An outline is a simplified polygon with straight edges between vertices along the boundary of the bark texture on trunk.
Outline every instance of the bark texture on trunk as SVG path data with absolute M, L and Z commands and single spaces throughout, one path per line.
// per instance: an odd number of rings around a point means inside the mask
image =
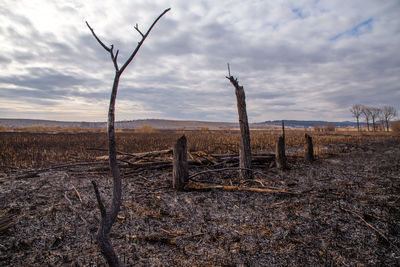
M 313 145 L 312 141 L 312 137 L 307 134 L 305 134 L 305 142 L 306 140 L 305 148 L 305 152 L 304 157 L 307 162 L 311 163 L 315 160 L 314 155 Z
M 287 169 L 287 164 L 285 152 L 285 141 L 283 136 L 280 136 L 278 139 L 276 146 L 275 156 L 275 160 L 277 168 L 282 169 Z
M 115 133 L 115 106 L 116 100 L 120 77 L 137 53 L 150 32 L 160 18 L 171 9 L 167 9 L 159 15 L 144 35 L 140 30 L 136 24 L 135 28 L 143 37 L 120 70 L 118 64 L 118 50 L 114 55 L 114 46 L 107 47 L 97 36 L 94 31 L 86 21 L 86 23 L 92 34 L 97 41 L 110 55 L 115 69 L 115 73 L 110 100 L 108 115 L 108 121 L 107 125 L 108 137 L 109 164 L 113 179 L 113 190 L 111 208 L 108 213 L 102 201 L 96 182 L 92 181 L 96 197 L 99 207 L 101 215 L 101 221 L 97 236 L 97 240 L 100 250 L 107 262 L 109 266 L 115 266 L 119 267 L 124 265 L 119 259 L 110 241 L 110 232 L 120 210 L 122 197 L 121 192 L 121 182 L 120 171 L 117 162 L 117 155 Z
M 241 170 L 241 174 L 242 178 L 247 179 L 252 178 L 251 165 L 251 158 L 250 137 L 250 133 L 247 114 L 245 98 L 245 94 L 243 86 L 240 86 L 237 80 L 232 75 L 226 78 L 228 78 L 234 87 L 237 100 L 237 105 L 239 120 L 240 130 L 241 134 L 239 155 L 240 157 L 240 163 L 239 163 Z
M 187 155 L 187 141 L 185 136 L 181 136 L 178 140 L 176 144 L 174 145 L 173 150 L 173 178 L 172 180 L 173 188 L 177 190 L 183 190 L 186 184 L 188 183 L 189 179 Z

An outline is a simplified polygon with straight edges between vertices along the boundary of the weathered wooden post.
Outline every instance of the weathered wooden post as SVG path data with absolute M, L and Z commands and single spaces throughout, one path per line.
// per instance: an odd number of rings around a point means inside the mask
M 287 169 L 286 159 L 285 152 L 285 141 L 284 136 L 280 136 L 277 142 L 276 146 L 275 155 L 275 159 L 276 165 L 278 169 Z
M 188 182 L 188 177 L 189 177 L 188 173 L 187 150 L 187 140 L 185 136 L 183 134 L 183 136 L 179 138 L 173 148 L 173 178 L 172 180 L 173 188 L 177 190 L 183 190 L 185 186 Z
M 228 70 L 229 76 L 226 77 L 232 84 L 234 87 L 237 100 L 237 105 L 239 118 L 239 122 L 241 134 L 240 145 L 239 158 L 240 160 L 239 167 L 242 168 L 240 172 L 243 179 L 247 179 L 252 178 L 251 165 L 251 157 L 250 138 L 250 134 L 247 115 L 245 98 L 245 94 L 243 86 L 240 86 L 237 79 L 230 75 L 229 63 L 228 65 Z
M 285 135 L 284 120 L 282 120 L 282 134 L 278 139 L 276 146 L 275 155 L 275 160 L 277 168 L 282 169 L 287 169 L 287 162 L 285 152 Z
M 304 157 L 306 162 L 312 163 L 314 160 L 314 155 L 313 148 L 312 137 L 306 133 L 305 136 L 305 142 L 306 140 L 305 148 L 305 152 Z

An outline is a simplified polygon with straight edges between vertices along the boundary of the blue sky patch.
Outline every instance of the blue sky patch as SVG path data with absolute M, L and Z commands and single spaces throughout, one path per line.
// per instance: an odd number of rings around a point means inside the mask
M 294 8 L 293 7 L 292 12 L 297 15 L 297 17 L 301 18 L 302 19 L 303 19 L 307 17 L 305 13 L 304 14 L 300 8 Z
M 370 18 L 364 21 L 352 28 L 348 30 L 343 32 L 336 35 L 329 40 L 334 41 L 346 37 L 358 37 L 364 34 L 371 32 L 374 20 L 374 18 Z

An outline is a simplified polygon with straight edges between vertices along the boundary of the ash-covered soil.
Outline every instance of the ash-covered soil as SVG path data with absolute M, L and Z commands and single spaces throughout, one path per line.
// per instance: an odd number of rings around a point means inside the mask
M 171 170 L 123 170 L 123 203 L 118 219 L 112 229 L 112 242 L 121 259 L 129 266 L 400 266 L 400 141 L 399 137 L 383 141 L 345 145 L 331 145 L 327 153 L 311 165 L 298 158 L 290 160 L 290 170 L 280 171 L 273 167 L 258 168 L 254 180 L 240 180 L 236 170 L 198 175 L 195 179 L 210 183 L 246 187 L 284 190 L 292 193 L 264 193 L 245 191 L 236 192 L 220 190 L 177 192 L 171 188 Z M 0 180 L 0 195 L 2 219 L 11 218 L 15 225 L 0 233 L 0 266 L 103 266 L 105 262 L 96 245 L 95 238 L 100 216 L 91 182 L 96 180 L 104 199 L 108 199 L 112 184 L 107 172 L 89 166 L 42 173 L 40 177 L 19 179 L 4 177 Z M 190 167 L 191 175 L 210 167 Z

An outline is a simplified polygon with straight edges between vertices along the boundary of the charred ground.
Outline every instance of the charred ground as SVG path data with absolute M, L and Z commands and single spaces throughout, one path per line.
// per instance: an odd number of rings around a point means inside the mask
M 400 262 L 400 138 L 387 137 L 382 140 L 347 144 L 339 143 L 323 146 L 323 151 L 312 165 L 306 164 L 298 155 L 301 148 L 289 150 L 289 171 L 279 171 L 271 164 L 257 165 L 254 180 L 241 180 L 236 171 L 209 173 L 196 176 L 196 180 L 214 184 L 229 185 L 251 188 L 276 189 L 287 193 L 266 193 L 220 190 L 176 192 L 171 188 L 171 171 L 169 166 L 152 169 L 134 166 L 123 168 L 123 203 L 118 221 L 113 226 L 112 242 L 121 258 L 128 266 L 157 265 L 232 266 L 236 265 L 253 266 L 257 265 L 288 266 L 310 265 L 315 266 L 377 266 L 397 266 Z M 4 174 L 1 180 L 1 213 L 12 220 L 13 226 L 0 233 L 0 264 L 18 266 L 65 265 L 94 266 L 106 264 L 94 241 L 100 215 L 90 181 L 96 180 L 102 192 L 103 198 L 108 198 L 112 186 L 106 165 L 74 166 L 40 172 L 37 177 L 25 178 L 14 178 L 26 170 L 2 166 Z M 200 164 L 189 167 L 191 174 L 216 167 Z M 163 154 L 163 160 L 169 159 L 171 155 Z M 206 153 L 200 157 L 210 159 L 210 155 Z M 199 158 L 194 152 L 193 161 Z

